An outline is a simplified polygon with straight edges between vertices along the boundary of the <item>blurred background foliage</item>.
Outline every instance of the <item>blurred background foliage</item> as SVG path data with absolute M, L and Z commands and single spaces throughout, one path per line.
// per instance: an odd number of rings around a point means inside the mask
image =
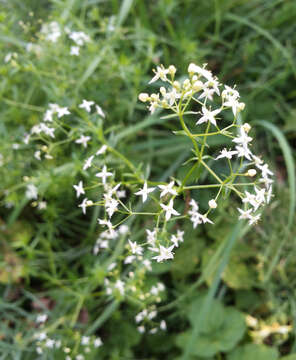
M 160 112 L 151 117 L 137 99 L 139 92 L 151 92 L 153 87 L 147 85 L 152 75 L 152 68 L 159 64 L 177 66 L 179 76 L 185 72 L 189 63 L 206 64 L 223 83 L 237 87 L 246 108 L 242 115 L 244 120 L 252 125 L 258 153 L 263 155 L 275 173 L 275 197 L 260 223 L 250 231 L 241 232 L 229 258 L 225 257 L 225 266 L 211 304 L 217 323 L 208 315 L 203 333 L 196 337 L 196 342 L 190 351 L 191 359 L 280 359 L 296 360 L 295 323 L 296 312 L 295 289 L 295 212 L 296 64 L 296 2 L 292 0 L 150 0 L 50 0 L 0 0 L 0 102 L 1 203 L 0 216 L 1 235 L 0 285 L 2 296 L 0 302 L 0 359 L 37 359 L 32 342 L 33 320 L 40 309 L 50 311 L 52 319 L 57 320 L 69 312 L 88 313 L 87 319 L 78 321 L 77 327 L 64 329 L 63 337 L 72 337 L 78 331 L 100 334 L 104 341 L 101 357 L 109 359 L 178 359 L 189 345 L 186 339 L 199 320 L 195 318 L 206 290 L 212 288 L 219 267 L 224 241 L 236 223 L 235 207 L 223 206 L 214 228 L 193 230 L 177 253 L 174 262 L 155 268 L 152 275 L 162 280 L 167 285 L 167 295 L 160 310 L 167 320 L 169 330 L 164 334 L 145 336 L 138 334 L 134 320 L 134 306 L 126 302 L 115 306 L 95 297 L 90 290 L 100 276 L 100 269 L 94 265 L 91 249 L 96 237 L 96 211 L 82 218 L 72 187 L 81 172 L 81 164 L 87 155 L 70 144 L 55 149 L 55 158 L 50 166 L 33 161 L 33 152 L 22 146 L 24 133 L 40 120 L 49 102 L 72 108 L 85 99 L 95 100 L 107 112 L 105 126 L 115 146 L 136 164 L 141 164 L 157 179 L 183 172 L 181 165 L 190 153 L 190 144 L 180 137 L 172 137 L 172 131 L 178 128 L 173 121 L 162 121 Z M 93 40 L 84 46 L 79 57 L 69 57 L 70 42 L 65 37 L 53 44 L 44 40 L 39 32 L 42 24 L 56 20 L 61 26 L 86 32 Z M 43 213 L 34 210 L 24 196 L 25 176 L 33 178 L 40 184 L 41 193 L 49 205 Z M 273 331 L 263 338 L 259 332 L 280 325 L 291 326 L 292 330 L 283 334 Z M 258 318 L 257 330 L 246 326 L 242 314 Z M 41 51 L 27 52 L 28 42 L 41 46 Z M 82 308 L 77 307 L 82 293 L 86 298 Z M 9 62 L 3 61 L 8 53 L 14 54 Z M 213 145 L 217 152 L 224 144 L 218 143 Z M 20 149 L 14 149 L 14 143 L 20 144 Z

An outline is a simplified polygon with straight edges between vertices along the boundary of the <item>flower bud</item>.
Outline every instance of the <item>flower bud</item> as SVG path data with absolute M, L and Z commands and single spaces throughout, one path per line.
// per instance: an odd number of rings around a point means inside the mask
M 242 126 L 244 130 L 247 134 L 251 129 L 251 126 L 247 123 L 246 123 Z
M 213 199 L 211 199 L 208 203 L 209 207 L 212 209 L 213 209 L 217 208 L 217 204 L 215 200 Z
M 168 69 L 170 75 L 173 76 L 175 75 L 176 71 L 176 69 L 174 65 L 170 65 Z
M 193 74 L 196 72 L 197 72 L 197 65 L 193 64 L 195 63 L 190 63 L 188 67 L 188 73 Z
M 166 93 L 166 91 L 165 87 L 160 87 L 160 92 L 164 97 Z
M 243 111 L 245 107 L 245 103 L 239 103 L 238 108 L 239 111 Z
M 197 81 L 194 82 L 192 86 L 193 90 L 196 91 L 201 91 L 199 90 L 203 89 L 203 85 L 202 81 L 197 80 Z
M 140 93 L 138 97 L 139 100 L 143 102 L 147 102 L 148 98 L 149 100 L 149 95 L 146 93 Z
M 256 175 L 257 171 L 254 169 L 249 169 L 247 173 L 248 176 L 253 177 Z
M 173 87 L 177 90 L 179 90 L 181 86 L 179 82 L 178 81 L 174 81 L 173 83 Z

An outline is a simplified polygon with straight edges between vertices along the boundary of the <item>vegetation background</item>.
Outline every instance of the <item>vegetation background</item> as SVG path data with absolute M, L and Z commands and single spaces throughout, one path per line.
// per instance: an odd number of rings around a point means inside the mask
M 159 0 L 144 1 L 122 0 L 0 0 L 0 102 L 1 203 L 0 322 L 0 359 L 64 359 L 66 355 L 50 352 L 37 356 L 33 335 L 36 330 L 35 318 L 41 311 L 51 315 L 48 327 L 69 343 L 83 334 L 100 336 L 104 344 L 98 351 L 85 355 L 85 359 L 208 359 L 247 360 L 296 359 L 295 235 L 295 217 L 296 59 L 296 2 L 292 0 Z M 152 164 L 153 177 L 159 178 L 182 172 L 181 165 L 191 151 L 187 141 L 172 136 L 173 123 L 160 120 L 161 114 L 150 116 L 137 98 L 139 93 L 147 91 L 153 68 L 160 64 L 177 66 L 178 74 L 185 73 L 189 62 L 206 64 L 221 81 L 231 86 L 236 84 L 246 108 L 242 114 L 243 120 L 252 125 L 258 153 L 262 154 L 275 173 L 274 198 L 259 224 L 252 228 L 237 229 L 236 210 L 230 201 L 224 204 L 214 227 L 198 229 L 183 244 L 172 263 L 157 267 L 150 276 L 161 280 L 168 289 L 159 310 L 167 323 L 168 331 L 155 334 L 139 334 L 134 318 L 137 311 L 136 305 L 127 300 L 109 302 L 93 289 L 101 275 L 91 252 L 96 238 L 96 211 L 82 217 L 72 186 L 77 182 L 86 153 L 71 144 L 57 149 L 51 167 L 42 161 L 36 165 L 31 151 L 23 145 L 24 133 L 40 120 L 49 103 L 56 103 L 71 108 L 85 99 L 94 99 L 107 112 L 106 125 L 109 134 L 117 134 L 117 148 L 135 163 Z M 85 32 L 93 40 L 82 49 L 79 57 L 69 57 L 70 44 L 65 41 L 47 42 L 37 35 L 42 25 L 51 21 Z M 48 205 L 45 211 L 37 212 L 24 195 L 26 175 L 39 183 Z M 38 44 L 42 50 L 40 54 L 27 51 L 27 43 Z M 241 316 L 257 319 L 256 325 L 241 323 Z M 194 342 L 188 341 L 188 334 L 194 334 Z M 8 52 L 13 54 L 11 60 L 5 61 Z M 223 144 L 212 144 L 218 150 Z M 277 330 L 283 325 L 287 331 Z

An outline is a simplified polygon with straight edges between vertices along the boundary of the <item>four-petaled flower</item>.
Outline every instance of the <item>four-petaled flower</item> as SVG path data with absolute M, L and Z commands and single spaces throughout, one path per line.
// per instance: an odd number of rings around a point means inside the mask
M 83 182 L 81 181 L 77 184 L 79 185 L 73 185 L 73 186 L 76 191 L 77 198 L 79 198 L 81 194 L 85 194 L 85 192 L 83 188 Z
M 92 138 L 89 136 L 80 135 L 82 136 L 74 142 L 78 144 L 82 144 L 84 147 L 85 149 L 87 146 L 88 141 Z
M 208 110 L 204 105 L 202 108 L 202 111 L 203 115 L 196 123 L 196 125 L 198 125 L 208 121 L 214 125 L 216 126 L 216 121 L 215 116 L 219 113 L 221 112 L 221 108 L 212 111 Z
M 91 107 L 94 103 L 94 101 L 88 101 L 84 99 L 83 98 L 83 102 L 79 105 L 79 108 L 85 109 L 88 113 L 89 112 L 91 111 Z
M 164 209 L 164 210 L 166 213 L 165 217 L 167 222 L 171 217 L 173 215 L 177 215 L 175 216 L 181 215 L 174 209 L 173 208 L 173 199 L 171 199 L 168 205 L 162 204 L 159 205 Z
M 102 171 L 96 174 L 95 176 L 101 178 L 102 178 L 102 183 L 105 184 L 106 184 L 106 181 L 107 177 L 113 176 L 113 173 L 112 172 L 108 172 L 107 169 L 106 165 L 104 165 Z
M 174 181 L 171 181 L 169 184 L 165 185 L 158 185 L 158 186 L 162 191 L 160 195 L 160 197 L 162 197 L 169 193 L 169 194 L 176 195 L 177 195 L 177 191 L 173 189 L 174 183 Z
M 153 192 L 155 188 L 154 187 L 152 188 L 148 188 L 147 183 L 148 182 L 145 182 L 143 188 L 139 191 L 134 194 L 137 195 L 142 196 L 142 198 L 143 204 L 147 199 L 147 197 L 149 193 Z

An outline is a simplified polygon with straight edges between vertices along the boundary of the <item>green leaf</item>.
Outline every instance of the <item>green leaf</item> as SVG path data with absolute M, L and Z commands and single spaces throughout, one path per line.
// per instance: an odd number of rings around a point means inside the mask
M 246 328 L 244 317 L 242 313 L 231 307 L 223 307 L 222 303 L 217 300 L 213 300 L 211 306 L 211 310 L 203 322 L 203 326 L 197 336 L 194 340 L 194 344 L 189 354 L 204 357 L 209 357 L 221 352 L 227 352 L 234 348 L 243 336 Z M 201 315 L 200 310 L 205 300 L 205 296 L 201 296 L 195 300 L 191 306 L 188 316 L 193 328 L 201 321 Z M 187 348 L 188 340 L 192 335 L 192 331 L 180 335 L 177 341 L 177 345 L 183 349 Z
M 278 359 L 278 352 L 275 348 L 270 348 L 264 345 L 250 344 L 249 344 L 242 346 L 238 347 L 232 352 L 228 355 L 227 360 L 274 360 Z

